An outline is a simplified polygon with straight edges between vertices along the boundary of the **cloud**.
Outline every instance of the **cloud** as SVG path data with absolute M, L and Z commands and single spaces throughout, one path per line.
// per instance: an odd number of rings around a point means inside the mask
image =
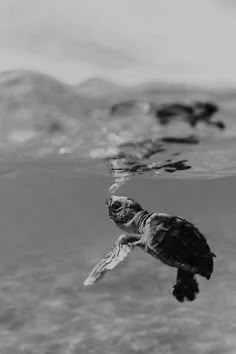
M 25 65 L 45 70 L 69 80 L 99 74 L 124 80 L 128 77 L 140 76 L 140 80 L 150 78 L 157 79 L 171 76 L 174 80 L 179 78 L 196 80 L 198 77 L 205 80 L 231 81 L 236 58 L 236 52 L 233 45 L 236 28 L 234 8 L 224 7 L 222 1 L 200 0 L 180 0 L 176 2 L 169 0 L 95 0 L 59 0 L 25 0 L 20 2 L 16 0 L 0 0 L 0 49 L 6 59 L 0 61 L 0 69 L 10 69 L 10 64 L 14 67 Z

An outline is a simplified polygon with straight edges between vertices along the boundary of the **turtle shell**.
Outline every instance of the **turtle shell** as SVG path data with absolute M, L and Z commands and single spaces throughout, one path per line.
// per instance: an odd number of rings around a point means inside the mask
M 173 259 L 177 262 L 183 264 L 188 264 L 199 269 L 199 274 L 205 277 L 209 278 L 213 270 L 213 259 L 214 255 L 211 251 L 207 243 L 206 239 L 194 225 L 182 218 L 174 216 L 170 216 L 167 214 L 159 214 L 150 221 L 151 234 L 149 242 L 149 246 L 147 252 L 159 258 L 160 254 L 162 255 L 162 259 Z

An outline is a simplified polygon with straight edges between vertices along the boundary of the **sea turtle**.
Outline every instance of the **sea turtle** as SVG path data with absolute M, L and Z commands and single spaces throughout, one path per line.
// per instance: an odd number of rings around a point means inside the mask
M 194 300 L 199 290 L 195 275 L 198 274 L 207 279 L 210 279 L 213 269 L 213 258 L 215 255 L 210 249 L 205 238 L 195 226 L 183 218 L 162 213 L 150 213 L 142 208 L 139 203 L 132 199 L 124 196 L 113 196 L 107 199 L 107 206 L 111 220 L 121 229 L 127 233 L 119 236 L 113 248 L 93 269 L 84 283 L 84 285 L 91 285 L 95 282 L 108 270 L 112 269 L 125 258 L 135 246 L 139 246 L 147 253 L 160 260 L 167 265 L 177 268 L 177 279 L 176 283 L 173 287 L 172 293 L 178 301 L 183 302 L 186 298 L 189 302 Z

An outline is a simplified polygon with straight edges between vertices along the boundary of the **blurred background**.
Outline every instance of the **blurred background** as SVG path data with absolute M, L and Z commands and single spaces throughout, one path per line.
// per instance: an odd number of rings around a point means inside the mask
M 98 0 L 0 0 L 0 321 L 0 354 L 236 354 L 236 348 L 235 221 L 236 205 L 236 86 L 235 63 L 236 3 L 232 0 Z M 213 277 L 208 281 L 199 277 L 200 294 L 194 302 L 179 303 L 170 293 L 176 278 L 176 270 L 166 266 L 139 250 L 133 252 L 123 263 L 92 287 L 84 287 L 83 283 L 91 269 L 111 247 L 121 232 L 110 222 L 104 201 L 110 192 L 135 198 L 149 212 L 163 212 L 184 217 L 195 224 L 206 237 L 213 252 L 217 255 Z
M 72 83 L 77 83 L 90 77 L 97 76 L 128 84 L 141 82 L 145 80 L 153 81 L 158 80 L 198 83 L 229 84 L 235 84 L 234 70 L 236 55 L 234 43 L 236 27 L 235 17 L 236 7 L 233 0 L 180 0 L 176 2 L 169 0 L 119 0 L 100 0 L 99 2 L 78 0 L 46 0 L 42 2 L 35 0 L 0 0 L 0 48 L 1 52 L 0 69 L 4 70 L 24 68 L 43 72 Z

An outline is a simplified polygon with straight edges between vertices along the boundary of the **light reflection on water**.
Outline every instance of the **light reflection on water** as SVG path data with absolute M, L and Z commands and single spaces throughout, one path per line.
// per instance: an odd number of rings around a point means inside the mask
M 175 280 L 175 270 L 165 266 L 138 250 L 131 254 L 127 261 L 92 287 L 84 288 L 83 282 L 91 268 L 111 246 L 120 232 L 109 220 L 104 199 L 113 180 L 109 177 L 76 172 L 68 166 L 64 169 L 29 169 L 11 178 L 5 177 L 0 179 L 1 260 L 0 265 L 0 351 L 7 354 L 36 353 L 97 353 L 184 353 L 188 354 L 209 353 L 235 353 L 236 345 L 235 338 L 236 316 L 235 256 L 236 242 L 234 229 L 236 208 L 235 199 L 235 177 L 221 179 L 196 181 L 135 178 L 120 188 L 119 193 L 133 197 L 150 211 L 167 212 L 185 217 L 197 225 L 206 236 L 212 249 L 217 255 L 214 274 L 211 280 L 199 279 L 200 293 L 196 301 L 182 304 L 177 302 L 171 294 L 171 288 Z

